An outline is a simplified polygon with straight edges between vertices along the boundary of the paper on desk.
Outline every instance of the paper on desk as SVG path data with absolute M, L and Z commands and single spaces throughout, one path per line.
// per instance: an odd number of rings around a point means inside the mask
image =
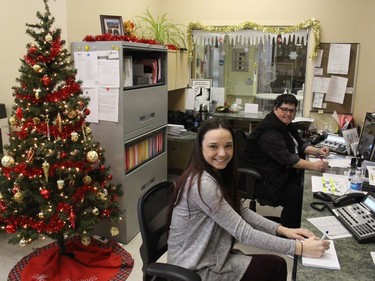
M 346 168 L 350 167 L 350 163 L 351 159 L 349 158 L 336 157 L 334 154 L 324 157 L 324 161 L 326 161 L 328 162 L 330 167 L 333 167 Z M 313 162 L 316 161 L 322 161 L 320 160 L 322 159 L 318 158 L 309 157 L 309 161 Z
M 323 176 L 312 176 L 311 178 L 312 192 L 315 192 L 322 191 L 326 193 L 337 195 L 341 195 L 345 194 L 350 187 L 350 182 L 347 176 L 341 175 L 332 174 L 324 173 Z
M 367 168 L 369 175 L 369 184 L 371 185 L 375 185 L 375 166 L 367 166 Z
M 307 220 L 323 233 L 327 232 L 328 230 L 328 234 L 327 237 L 330 239 L 337 239 L 341 238 L 352 237 L 352 236 L 348 231 L 335 216 L 326 216 L 322 217 L 308 218 Z
M 329 248 L 324 254 L 321 258 L 314 258 L 302 257 L 302 263 L 304 266 L 308 266 L 324 268 L 329 269 L 339 270 L 341 269 L 340 265 L 335 248 L 334 244 L 332 240 L 330 240 L 330 246 Z

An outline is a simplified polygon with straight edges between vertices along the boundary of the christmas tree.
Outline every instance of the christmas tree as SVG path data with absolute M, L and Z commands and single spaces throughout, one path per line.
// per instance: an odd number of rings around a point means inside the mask
M 36 15 L 40 23 L 27 25 L 26 33 L 32 37 L 34 41 L 26 45 L 27 53 L 21 60 L 20 77 L 16 79 L 19 86 L 13 87 L 14 103 L 9 121 L 12 129 L 10 135 L 10 144 L 5 147 L 6 152 L 1 161 L 0 172 L 0 229 L 8 233 L 16 233 L 9 242 L 23 246 L 42 236 L 49 237 L 59 242 L 60 250 L 64 254 L 64 238 L 80 234 L 82 243 L 89 244 L 91 231 L 98 220 L 107 219 L 115 222 L 122 218 L 117 199 L 122 195 L 120 186 L 110 183 L 112 177 L 105 163 L 104 150 L 93 140 L 89 124 L 84 120 L 90 112 L 87 107 L 89 100 L 82 96 L 81 83 L 75 80 L 76 71 L 71 60 L 71 56 L 64 47 L 65 41 L 61 39 L 61 29 L 53 29 L 54 18 L 49 11 L 48 0 L 43 0 L 45 7 L 44 14 L 38 11 Z M 112 235 L 117 235 L 118 229 L 113 226 L 111 230 Z

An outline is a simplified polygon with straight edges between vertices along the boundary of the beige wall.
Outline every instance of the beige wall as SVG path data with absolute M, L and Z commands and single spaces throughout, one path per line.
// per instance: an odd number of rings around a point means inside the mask
M 375 45 L 374 15 L 375 7 L 375 1 L 371 0 L 298 0 L 265 0 L 261 1 L 235 0 L 226 2 L 214 0 L 191 0 L 187 1 L 173 0 L 143 0 L 135 1 L 113 0 L 50 0 L 49 4 L 56 21 L 55 26 L 63 28 L 63 37 L 68 40 L 67 48 L 72 41 L 81 41 L 85 35 L 96 35 L 101 33 L 99 15 L 121 15 L 124 20 L 129 19 L 136 21 L 136 16 L 142 14 L 148 6 L 154 15 L 167 13 L 168 17 L 176 22 L 186 24 L 192 21 L 197 21 L 207 25 L 218 24 L 236 24 L 246 21 L 251 21 L 266 25 L 294 25 L 311 18 L 315 18 L 321 21 L 321 41 L 341 43 L 353 42 L 361 44 L 355 102 L 354 107 L 354 117 L 357 122 L 362 121 L 365 111 L 375 111 L 375 103 L 370 101 L 374 100 L 375 55 L 371 47 Z M 25 33 L 25 22 L 33 23 L 36 19 L 35 12 L 43 8 L 43 0 L 3 0 L 1 4 L 2 10 L 1 24 L 0 58 L 3 68 L 0 78 L 0 89 L 1 93 L 0 102 L 5 103 L 9 109 L 13 101 L 11 89 L 15 82 L 20 64 L 19 60 L 26 52 L 25 47 L 30 38 Z M 307 99 L 312 100 L 311 92 Z
M 32 24 L 40 22 L 36 15 L 36 11 L 44 11 L 44 4 L 42 0 L 2 0 L 0 4 L 1 9 L 0 24 L 0 53 L 0 61 L 2 66 L 0 78 L 0 103 L 5 103 L 7 107 L 7 111 L 8 117 L 11 112 L 11 107 L 14 100 L 12 94 L 12 86 L 17 86 L 15 79 L 19 77 L 18 69 L 21 65 L 20 59 L 26 54 L 26 44 L 32 41 L 32 38 L 26 34 L 26 23 Z M 55 18 L 55 22 L 54 26 L 62 29 L 62 38 L 67 38 L 66 0 L 50 1 L 49 4 L 50 11 Z

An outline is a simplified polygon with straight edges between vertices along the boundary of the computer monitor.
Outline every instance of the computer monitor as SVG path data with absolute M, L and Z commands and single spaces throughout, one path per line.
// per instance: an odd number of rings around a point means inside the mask
M 357 154 L 363 158 L 365 160 L 374 161 L 374 151 L 375 129 L 375 113 L 368 113 L 370 112 L 366 113 L 365 118 L 361 131 L 357 149 Z

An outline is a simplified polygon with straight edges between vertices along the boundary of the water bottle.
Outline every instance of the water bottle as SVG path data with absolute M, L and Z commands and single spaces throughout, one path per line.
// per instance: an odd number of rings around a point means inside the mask
M 357 192 L 361 192 L 362 190 L 363 180 L 361 175 L 361 171 L 358 169 L 357 168 L 355 175 L 352 177 L 350 185 L 351 190 Z

